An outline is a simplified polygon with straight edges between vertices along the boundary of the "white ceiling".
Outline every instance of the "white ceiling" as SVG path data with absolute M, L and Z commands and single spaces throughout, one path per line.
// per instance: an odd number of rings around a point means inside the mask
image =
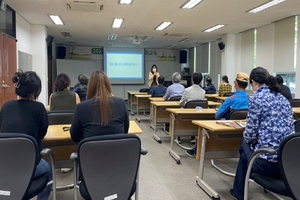
M 32 24 L 42 24 L 47 26 L 49 35 L 53 36 L 55 44 L 69 44 L 69 41 L 75 41 L 76 45 L 91 46 L 134 47 L 132 43 L 134 36 L 141 38 L 145 36 L 153 36 L 152 40 L 143 42 L 141 48 L 164 48 L 171 45 L 176 49 L 198 46 L 199 44 L 218 39 L 223 35 L 229 33 L 238 33 L 253 28 L 260 27 L 281 19 L 300 14 L 300 0 L 289 0 L 270 8 L 256 14 L 250 14 L 245 12 L 269 0 L 205 0 L 193 9 L 182 9 L 180 8 L 187 0 L 133 0 L 132 5 L 122 5 L 118 4 L 118 0 L 108 0 L 104 1 L 104 7 L 102 11 L 96 12 L 68 11 L 66 7 L 67 0 L 6 0 L 4 1 L 29 22 Z M 47 14 L 59 14 L 65 24 L 64 26 L 58 26 L 53 24 Z M 226 27 L 210 33 L 204 33 L 203 30 L 218 24 L 226 24 Z M 153 30 L 163 21 L 170 21 L 174 23 L 163 31 Z M 124 21 L 120 29 L 111 28 L 112 22 L 114 18 L 123 18 Z M 117 34 L 117 39 L 113 41 L 107 41 L 108 34 Z M 61 32 L 70 32 L 73 38 L 64 38 Z M 185 38 L 190 38 L 190 41 L 183 43 L 177 42 Z M 166 33 L 182 36 L 164 36 Z

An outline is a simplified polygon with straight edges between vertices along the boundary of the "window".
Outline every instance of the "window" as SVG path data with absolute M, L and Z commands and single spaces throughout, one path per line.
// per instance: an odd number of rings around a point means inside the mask
M 16 38 L 16 25 L 15 16 L 15 12 L 12 8 L 7 5 L 6 10 L 4 11 L 0 9 L 0 32 L 6 33 L 7 34 L 15 38 Z M 0 0 L 0 4 L 1 2 L 1 0 Z
M 291 93 L 295 94 L 296 85 L 295 74 L 296 73 L 283 73 L 278 72 L 278 73 L 275 74 L 277 75 L 281 75 L 283 79 L 284 83 L 283 84 L 289 87 L 291 91 Z

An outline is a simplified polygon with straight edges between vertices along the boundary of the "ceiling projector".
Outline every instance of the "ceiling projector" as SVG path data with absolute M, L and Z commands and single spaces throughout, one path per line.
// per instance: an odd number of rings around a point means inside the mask
M 141 39 L 138 39 L 137 37 L 132 40 L 132 44 L 140 45 L 142 43 Z

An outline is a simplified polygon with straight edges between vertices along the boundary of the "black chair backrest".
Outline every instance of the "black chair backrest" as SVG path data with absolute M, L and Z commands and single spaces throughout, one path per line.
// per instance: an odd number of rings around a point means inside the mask
M 170 98 L 169 101 L 180 101 L 182 96 L 174 96 Z
M 189 101 L 185 104 L 185 108 L 196 108 L 194 107 L 199 106 L 203 108 L 208 108 L 208 102 L 205 100 L 192 100 L 194 101 Z
M 291 106 L 292 107 L 300 107 L 300 99 L 289 99 Z
M 158 94 L 155 94 L 151 97 L 163 97 L 164 95 L 165 94 L 156 93 Z
M 132 188 L 135 185 L 136 177 L 139 165 L 141 150 L 141 141 L 136 135 L 122 134 L 113 135 L 99 136 L 87 138 L 81 141 L 78 146 L 78 160 L 85 186 L 86 186 L 90 199 L 103 199 L 114 194 L 117 194 L 118 199 L 129 199 Z M 80 186 L 81 195 L 83 195 L 82 187 Z
M 1 133 L 0 136 L 0 178 L 0 187 L 2 191 L 0 195 L 0 199 L 22 199 L 26 193 L 29 188 L 32 177 L 34 174 L 36 166 L 38 159 L 38 153 L 39 155 L 37 144 L 34 138 L 30 136 L 25 134 L 5 133 Z
M 148 93 L 150 89 L 148 88 L 142 88 L 138 91 L 140 92 L 144 92 Z
M 295 132 L 300 132 L 300 119 L 299 119 L 295 121 L 294 120 Z
M 246 119 L 248 111 L 248 109 L 240 109 L 238 110 L 231 110 L 228 116 L 228 119 L 231 120 L 235 120 Z
M 48 113 L 48 117 L 49 125 L 67 124 L 71 124 L 73 119 L 74 111 L 69 111 L 66 110 L 62 111 L 52 111 Z
M 225 92 L 223 96 L 226 97 L 232 96 L 234 93 L 235 92 L 227 92 L 226 94 Z
M 291 195 L 292 199 L 300 199 L 300 193 L 299 186 L 300 174 L 299 170 L 300 160 L 300 153 L 299 149 L 300 143 L 300 133 L 298 132 L 299 133 L 292 134 L 286 137 L 281 143 L 279 147 L 278 154 L 278 161 L 279 167 L 283 180 L 288 191 Z
M 207 91 L 206 94 L 216 94 L 216 91 Z

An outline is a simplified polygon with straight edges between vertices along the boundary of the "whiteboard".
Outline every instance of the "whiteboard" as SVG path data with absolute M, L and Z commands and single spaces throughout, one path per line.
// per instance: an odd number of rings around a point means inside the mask
M 78 76 L 81 74 L 85 74 L 89 76 L 94 72 L 98 70 L 97 63 L 96 61 L 90 61 L 74 60 L 58 59 L 56 60 L 57 68 L 57 74 L 64 73 L 65 73 L 70 77 L 71 83 L 71 87 L 78 83 Z

